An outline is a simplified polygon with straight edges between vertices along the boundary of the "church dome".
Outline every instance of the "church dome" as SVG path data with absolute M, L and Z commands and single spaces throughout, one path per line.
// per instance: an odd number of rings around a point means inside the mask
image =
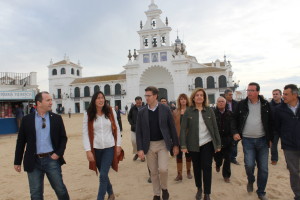
M 177 39 L 175 41 L 176 44 L 181 44 L 181 41 L 178 37 L 177 35 Z

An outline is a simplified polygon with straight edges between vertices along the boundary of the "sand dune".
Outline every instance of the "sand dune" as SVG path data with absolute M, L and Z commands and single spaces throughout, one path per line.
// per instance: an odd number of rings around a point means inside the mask
M 65 157 L 67 164 L 62 167 L 64 179 L 72 200 L 92 200 L 96 199 L 99 183 L 99 179 L 94 172 L 88 169 L 88 163 L 83 148 L 81 135 L 83 114 L 75 114 L 70 120 L 65 114 L 63 117 L 69 139 L 68 142 Z M 132 148 L 130 138 L 130 128 L 125 115 L 123 118 L 123 147 L 125 151 L 125 160 L 121 162 L 118 173 L 111 170 L 109 174 L 117 200 L 152 200 L 152 185 L 147 182 L 148 174 L 146 162 L 132 161 Z M 1 149 L 0 160 L 1 171 L 0 180 L 1 184 L 0 191 L 0 200 L 17 200 L 30 199 L 27 175 L 24 171 L 17 173 L 13 168 L 14 153 L 17 135 L 12 133 L 11 135 L 5 135 L 0 137 L 0 145 Z M 258 200 L 256 193 L 248 194 L 246 190 L 247 179 L 243 165 L 232 165 L 232 175 L 230 183 L 224 183 L 221 173 L 217 173 L 213 164 L 213 174 L 211 199 L 216 200 Z M 288 200 L 293 199 L 293 194 L 290 187 L 289 180 L 289 174 L 285 162 L 282 150 L 280 150 L 279 153 L 280 162 L 275 166 L 269 164 L 269 178 L 266 191 L 269 199 Z M 175 158 L 170 157 L 169 168 L 169 184 L 170 200 L 193 200 L 196 192 L 194 179 L 188 180 L 184 171 L 184 178 L 182 182 L 178 183 L 173 180 L 177 175 Z M 47 179 L 45 177 L 45 190 L 44 194 L 46 200 L 57 199 Z M 243 157 L 241 144 L 239 144 L 238 162 L 243 163 Z

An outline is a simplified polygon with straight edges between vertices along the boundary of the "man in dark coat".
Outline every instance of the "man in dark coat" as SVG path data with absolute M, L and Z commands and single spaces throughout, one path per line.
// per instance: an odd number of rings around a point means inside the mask
M 17 140 L 15 154 L 14 167 L 17 172 L 21 172 L 21 166 L 22 160 L 24 165 L 24 171 L 26 171 L 28 176 L 31 198 L 32 199 L 43 199 L 44 184 L 44 175 L 46 174 L 52 187 L 55 191 L 56 195 L 59 200 L 69 200 L 69 195 L 67 189 L 63 182 L 61 170 L 61 165 L 65 164 L 65 161 L 63 157 L 67 142 L 67 138 L 62 118 L 58 115 L 51 112 L 52 103 L 52 99 L 48 92 L 41 92 L 36 95 L 35 99 L 37 107 L 36 111 L 28 115 L 23 118 Z M 27 147 L 24 155 L 25 146 Z
M 226 89 L 224 93 L 224 96 L 226 100 L 226 109 L 232 112 L 234 112 L 236 107 L 237 107 L 238 102 L 233 99 L 233 91 L 230 89 Z M 239 165 L 239 163 L 236 159 L 238 151 L 238 142 L 240 141 L 233 141 L 233 145 L 231 154 L 230 158 L 232 163 L 238 165 Z
M 269 151 L 268 147 L 272 145 L 271 144 L 273 139 L 273 126 L 272 122 L 271 109 L 269 104 L 263 97 L 259 95 L 260 87 L 258 83 L 252 82 L 248 84 L 247 93 L 247 98 L 239 102 L 235 110 L 233 117 L 233 134 L 234 140 L 242 140 L 244 155 L 245 168 L 248 180 L 247 189 L 248 193 L 253 192 L 253 185 L 255 181 L 254 171 L 256 165 L 258 169 L 257 178 L 257 186 L 258 188 L 256 192 L 260 200 L 268 200 L 265 190 L 268 178 L 268 159 Z
M 296 200 L 300 200 L 300 172 L 299 174 L 300 166 L 300 98 L 298 95 L 298 87 L 293 84 L 289 84 L 284 87 L 283 95 L 284 103 L 278 105 L 275 109 L 275 123 L 276 131 L 278 132 L 281 139 L 281 142 L 287 164 L 288 169 L 290 173 L 290 184 L 295 196 L 294 199 Z
M 217 100 L 217 105 L 215 110 L 214 108 L 214 114 L 215 112 L 216 120 L 218 125 L 219 135 L 220 133 L 222 147 L 220 152 L 216 152 L 214 156 L 214 157 L 216 164 L 216 171 L 219 172 L 222 165 L 223 164 L 222 174 L 225 182 L 228 183 L 230 182 L 231 171 L 230 166 L 230 159 L 232 148 L 232 143 L 233 141 L 231 129 L 232 117 L 232 112 L 226 109 L 226 99 L 223 97 L 219 97 Z
M 145 89 L 145 97 L 147 102 L 147 106 L 143 107 L 138 113 L 138 119 L 136 125 L 137 148 L 140 159 L 144 159 L 146 154 L 147 159 L 147 163 L 151 173 L 151 177 L 153 188 L 154 195 L 153 200 L 160 200 L 160 195 L 162 191 L 162 200 L 169 200 L 169 193 L 167 189 L 168 175 L 168 167 L 169 153 L 167 152 L 173 150 L 175 157 L 178 153 L 179 149 L 179 145 L 178 138 L 175 126 L 173 117 L 170 109 L 166 106 L 158 103 L 158 88 L 150 86 Z

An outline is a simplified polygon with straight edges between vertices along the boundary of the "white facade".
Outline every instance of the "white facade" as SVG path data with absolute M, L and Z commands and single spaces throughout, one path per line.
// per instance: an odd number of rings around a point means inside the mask
M 49 81 L 50 93 L 54 95 L 54 109 L 59 104 L 64 106 L 66 112 L 70 107 L 73 111 L 82 112 L 84 111 L 94 92 L 94 88 L 98 86 L 100 90 L 104 92 L 111 105 L 121 105 L 122 110 L 126 105 L 130 106 L 136 96 L 144 96 L 144 89 L 148 86 L 154 86 L 159 88 L 159 98 L 164 97 L 171 101 L 176 100 L 180 93 L 186 93 L 188 96 L 195 87 L 203 87 L 207 92 L 210 102 L 213 104 L 219 95 L 224 93 L 225 88 L 231 88 L 235 89 L 232 78 L 233 73 L 230 61 L 226 61 L 226 55 L 223 62 L 217 59 L 216 62 L 200 64 L 195 57 L 188 55 L 186 49 L 186 45 L 177 37 L 174 44 L 170 42 L 170 32 L 173 30 L 168 25 L 168 18 L 163 22 L 160 16 L 162 12 L 153 1 L 145 13 L 147 17 L 145 24 L 141 24 L 138 32 L 140 44 L 139 50 L 130 51 L 128 55 L 129 60 L 124 67 L 125 71 L 119 74 L 104 76 L 91 77 L 81 78 L 81 74 L 82 66 L 70 62 L 67 57 L 62 61 L 54 64 L 50 62 L 49 69 Z M 79 76 L 69 73 L 72 68 L 80 72 Z M 66 74 L 59 73 L 63 67 L 66 69 Z M 54 68 L 58 71 L 57 75 L 53 75 Z M 57 96 L 59 88 L 62 94 Z M 106 90 L 110 86 L 110 93 Z M 77 88 L 77 94 L 75 95 L 75 88 Z

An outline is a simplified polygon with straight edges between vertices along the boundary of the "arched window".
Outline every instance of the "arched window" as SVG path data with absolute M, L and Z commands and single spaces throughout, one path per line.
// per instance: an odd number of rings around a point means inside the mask
M 55 69 L 52 70 L 52 75 L 57 75 L 57 70 Z
M 61 68 L 61 74 L 66 74 L 66 72 L 65 68 Z
M 115 95 L 121 95 L 121 86 L 118 82 L 115 86 Z
M 214 78 L 211 76 L 210 75 L 207 79 L 207 89 L 214 88 L 215 88 Z
M 104 86 L 104 94 L 106 95 L 110 95 L 110 86 L 108 84 Z
M 201 77 L 197 77 L 195 80 L 195 88 L 200 88 L 198 87 L 203 88 L 203 82 Z
M 71 74 L 75 75 L 74 74 L 74 69 L 72 67 L 71 72 Z
M 77 76 L 80 76 L 80 72 L 81 71 L 77 70 Z
M 223 75 L 221 75 L 218 80 L 219 80 L 219 88 L 226 88 L 227 86 L 227 81 L 225 76 Z
M 77 87 L 74 89 L 74 93 L 75 95 L 73 96 L 77 97 L 80 97 L 80 89 L 81 88 Z
M 85 86 L 84 89 L 84 97 L 90 97 L 90 88 L 87 86 Z
M 100 91 L 100 87 L 97 85 L 95 86 L 94 87 L 94 93 L 99 92 Z

